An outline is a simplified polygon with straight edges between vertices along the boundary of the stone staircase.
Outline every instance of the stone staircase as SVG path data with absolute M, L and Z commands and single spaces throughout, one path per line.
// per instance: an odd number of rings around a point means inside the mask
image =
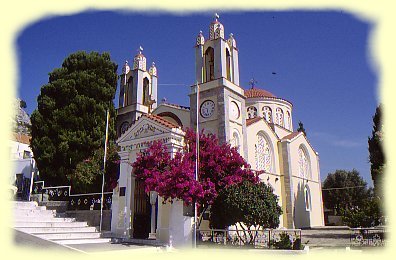
M 13 228 L 19 231 L 27 233 L 43 239 L 66 245 L 100 243 L 106 243 L 110 242 L 110 238 L 102 238 L 96 227 L 91 227 L 87 225 L 87 222 L 79 222 L 74 219 L 76 218 L 68 218 L 61 214 L 57 214 L 55 210 L 47 210 L 45 206 L 40 206 L 35 202 L 31 202 L 13 201 L 14 221 Z

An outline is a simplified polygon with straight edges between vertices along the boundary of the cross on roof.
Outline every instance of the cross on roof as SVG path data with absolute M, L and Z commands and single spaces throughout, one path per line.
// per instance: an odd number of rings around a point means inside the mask
M 138 50 L 139 54 L 141 54 L 143 50 L 143 47 L 141 46 L 140 45 Z
M 216 13 L 215 12 L 214 17 L 217 22 L 217 19 L 219 19 L 219 15 Z
M 249 84 L 251 87 L 252 90 L 255 86 L 255 84 L 258 82 L 253 78 L 249 81 Z

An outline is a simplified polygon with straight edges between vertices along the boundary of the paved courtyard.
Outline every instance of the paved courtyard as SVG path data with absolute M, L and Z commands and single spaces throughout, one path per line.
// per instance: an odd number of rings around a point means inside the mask
M 302 230 L 302 241 L 303 245 L 307 245 L 311 248 L 326 247 L 326 248 L 341 247 L 345 248 L 350 246 L 350 231 L 347 229 L 330 229 L 322 228 L 320 229 Z
M 15 238 L 15 242 L 17 246 L 27 246 L 39 249 L 45 248 L 51 250 L 57 250 L 81 253 L 93 254 L 102 253 L 109 253 L 117 251 L 122 251 L 126 252 L 132 249 L 131 253 L 136 251 L 153 253 L 160 252 L 167 252 L 166 248 L 164 247 L 149 245 L 139 245 L 135 243 L 108 243 L 86 244 L 81 244 L 64 246 L 45 240 L 36 237 L 25 233 L 16 231 Z M 326 228 L 321 228 L 306 230 L 302 230 L 302 241 L 303 245 L 308 245 L 311 250 L 329 249 L 330 250 L 340 250 L 344 251 L 348 247 L 350 247 L 350 231 L 345 228 L 332 228 L 324 227 Z M 258 250 L 258 252 L 277 253 L 285 253 L 284 250 Z M 353 248 L 356 250 L 360 251 L 360 248 Z M 290 253 L 294 253 L 291 250 Z

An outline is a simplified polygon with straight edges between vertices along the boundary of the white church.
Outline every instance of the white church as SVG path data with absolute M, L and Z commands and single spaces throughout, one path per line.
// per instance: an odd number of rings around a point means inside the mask
M 265 90 L 252 86 L 246 89 L 239 83 L 238 50 L 235 38 L 232 34 L 226 39 L 223 25 L 218 21 L 218 15 L 210 25 L 208 39 L 200 32 L 196 38 L 195 47 L 196 64 L 195 79 L 199 86 L 199 103 L 197 107 L 197 89 L 195 84 L 191 86 L 190 98 L 190 108 L 164 102 L 159 103 L 157 97 L 157 71 L 154 62 L 147 71 L 146 60 L 142 47 L 134 58 L 132 67 L 125 63 L 121 77 L 119 104 L 116 127 L 121 160 L 118 184 L 113 193 L 111 232 L 116 236 L 121 237 L 156 239 L 167 244 L 171 239 L 173 244 L 184 244 L 191 240 L 192 234 L 193 217 L 185 213 L 182 201 L 171 204 L 162 204 L 162 200 L 154 193 L 146 194 L 142 183 L 134 179 L 131 165 L 136 159 L 138 153 L 144 151 L 154 140 L 160 140 L 165 143 L 172 155 L 183 146 L 184 129 L 188 127 L 195 129 L 198 107 L 199 119 L 199 129 L 216 134 L 221 142 L 227 142 L 238 149 L 240 153 L 251 166 L 253 170 L 265 172 L 259 176 L 262 181 L 271 186 L 278 197 L 283 213 L 280 217 L 280 227 L 291 229 L 324 226 L 324 220 L 319 163 L 319 156 L 303 133 L 293 130 L 293 104 Z

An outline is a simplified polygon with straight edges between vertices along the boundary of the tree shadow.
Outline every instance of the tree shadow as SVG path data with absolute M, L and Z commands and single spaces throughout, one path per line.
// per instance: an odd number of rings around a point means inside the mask
M 310 192 L 308 184 L 304 185 L 303 184 L 302 182 L 299 182 L 297 192 L 295 195 L 294 202 L 293 215 L 295 228 L 308 228 L 311 226 L 310 221 L 311 207 L 311 203 Z M 307 195 L 308 197 L 306 198 L 304 190 L 306 185 L 308 190 Z

